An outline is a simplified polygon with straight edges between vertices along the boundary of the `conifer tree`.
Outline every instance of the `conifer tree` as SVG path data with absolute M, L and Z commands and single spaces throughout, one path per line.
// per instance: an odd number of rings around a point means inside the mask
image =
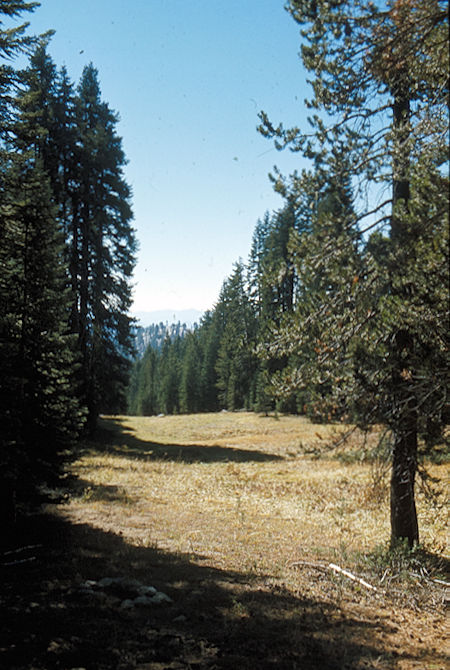
M 158 396 L 157 388 L 158 370 L 158 358 L 157 354 L 153 348 L 149 347 L 145 353 L 140 365 L 138 367 L 138 373 L 139 385 L 137 391 L 137 414 L 147 416 L 157 414 L 160 410 L 157 400 Z
M 158 391 L 158 400 L 160 411 L 166 414 L 174 414 L 178 413 L 180 408 L 179 393 L 180 389 L 181 363 L 181 355 L 182 347 L 181 338 L 176 337 L 172 341 L 168 335 L 164 342 L 160 357 L 158 369 L 159 384 Z
M 76 302 L 74 306 L 74 329 L 78 336 L 82 360 L 84 395 L 89 411 L 90 426 L 94 427 L 99 411 L 115 412 L 123 407 L 133 345 L 131 330 L 131 318 L 127 315 L 131 304 L 131 291 L 130 278 L 134 267 L 136 243 L 131 223 L 130 190 L 123 177 L 123 168 L 126 162 L 120 139 L 116 134 L 117 117 L 101 99 L 97 70 L 91 65 L 84 69 L 77 94 L 77 120 L 80 143 L 78 149 L 79 172 L 74 199 L 73 225 L 77 225 L 72 234 L 71 264 L 72 284 L 77 284 Z
M 221 321 L 219 305 L 211 312 L 207 311 L 203 317 L 196 335 L 199 342 L 201 365 L 199 372 L 200 396 L 200 407 L 202 411 L 217 411 L 219 407 L 216 365 L 217 357 L 223 325 Z
M 427 196 L 420 182 L 421 167 L 426 165 L 433 183 L 439 183 L 439 168 L 448 152 L 448 17 L 446 3 L 436 0 L 426 3 L 416 0 L 391 0 L 385 3 L 313 0 L 291 0 L 287 8 L 302 28 L 302 57 L 306 68 L 313 74 L 312 131 L 274 127 L 263 113 L 261 132 L 276 139 L 277 147 L 290 146 L 315 160 L 317 166 L 329 164 L 330 149 L 337 144 L 345 147 L 347 167 L 358 205 L 353 224 L 364 245 L 364 234 L 378 226 L 385 241 L 373 239 L 364 256 L 364 269 L 351 280 L 346 274 L 340 281 L 340 290 L 333 293 L 345 305 L 345 295 L 353 294 L 353 307 L 345 311 L 343 320 L 336 319 L 336 328 L 327 330 L 335 345 L 317 358 L 318 367 L 337 355 L 337 350 L 352 353 L 355 372 L 343 387 L 348 402 L 371 409 L 361 422 L 382 422 L 392 430 L 391 543 L 404 539 L 411 545 L 419 539 L 414 495 L 418 442 L 432 416 L 435 429 L 444 425 L 442 342 L 436 341 L 435 357 L 429 355 L 431 339 L 426 337 L 416 316 L 431 318 L 426 303 L 440 304 L 434 316 L 433 330 L 441 333 L 441 320 L 446 317 L 442 301 L 422 271 L 428 266 L 417 263 L 424 248 L 428 249 L 430 262 L 434 226 L 444 235 L 447 212 L 446 196 L 432 200 L 434 189 Z M 324 305 L 316 310 L 316 326 L 321 329 L 321 315 L 335 309 L 335 301 L 324 299 Z M 285 339 L 294 350 L 301 339 L 300 331 L 285 329 Z M 433 263 L 441 269 L 446 264 L 442 246 L 435 244 Z M 439 395 L 439 411 L 429 411 L 428 395 Z M 291 383 L 298 386 L 306 382 L 301 371 Z M 388 186 L 392 194 L 382 198 Z
M 74 341 L 68 334 L 67 322 L 66 275 L 62 260 L 63 240 L 57 225 L 50 187 L 39 157 L 32 151 L 18 154 L 11 162 L 5 177 L 6 193 L 1 206 L 3 226 L 3 242 L 1 254 L 2 276 L 1 307 L 4 317 L 2 327 L 2 374 L 0 395 L 2 399 L 6 442 L 2 456 L 4 469 L 9 475 L 19 499 L 29 499 L 43 484 L 54 485 L 62 473 L 65 450 L 71 445 L 82 425 L 83 417 L 76 395 Z
M 40 119 L 45 113 L 42 102 L 32 92 L 27 78 L 2 62 L 0 66 L 0 299 L 0 404 L 3 424 L 0 445 L 0 462 L 1 516 L 11 522 L 15 498 L 20 502 L 30 501 L 41 492 L 44 485 L 54 485 L 62 474 L 67 451 L 82 423 L 83 418 L 73 388 L 74 362 L 73 343 L 67 332 L 66 274 L 61 255 L 64 241 L 59 230 L 49 182 L 43 163 L 45 135 Z M 33 46 L 46 41 L 44 36 L 37 38 L 26 36 L 27 23 L 0 32 L 0 57 L 11 59 L 18 53 L 29 53 Z M 3 1 L 0 6 L 0 16 L 16 17 L 39 4 L 18 1 L 13 2 Z M 21 91 L 18 99 L 14 94 L 17 90 Z
M 224 325 L 217 356 L 216 368 L 219 397 L 223 407 L 230 410 L 239 409 L 245 407 L 250 408 L 253 402 L 252 391 L 253 387 L 252 383 L 256 368 L 256 363 L 253 347 L 255 343 L 256 329 L 256 323 L 244 284 L 244 268 L 242 262 L 237 262 L 230 278 L 224 282 L 216 309 L 221 311 Z
M 183 348 L 182 367 L 181 371 L 179 396 L 180 398 L 180 412 L 185 413 L 192 413 L 200 411 L 201 407 L 200 403 L 201 397 L 201 383 L 200 372 L 202 363 L 200 354 L 198 337 L 196 332 L 192 332 L 187 334 Z
M 0 139 L 4 140 L 7 135 L 14 106 L 13 102 L 14 96 L 13 85 L 21 81 L 20 73 L 13 67 L 12 61 L 20 54 L 29 54 L 41 38 L 26 34 L 29 22 L 13 24 L 8 28 L 3 27 L 5 19 L 14 20 L 20 18 L 23 12 L 32 12 L 41 3 L 37 2 L 27 2 L 23 0 L 2 0 L 0 4 L 0 117 L 1 121 L 0 128 Z

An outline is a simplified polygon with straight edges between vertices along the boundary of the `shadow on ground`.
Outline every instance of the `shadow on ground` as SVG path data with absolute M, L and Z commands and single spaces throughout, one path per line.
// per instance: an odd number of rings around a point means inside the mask
M 89 670 L 349 670 L 380 667 L 395 668 L 397 664 L 384 647 L 381 637 L 390 631 L 391 623 L 347 618 L 324 602 L 294 596 L 282 588 L 275 590 L 266 584 L 264 578 L 201 566 L 195 563 L 195 556 L 177 555 L 151 547 L 132 547 L 118 535 L 101 531 L 84 524 L 72 524 L 57 513 L 28 518 L 19 527 L 15 546 L 32 545 L 25 551 L 29 561 L 1 567 L 3 623 L 0 632 L 0 667 L 18 670 L 56 670 L 82 668 Z M 86 581 L 121 576 L 135 579 L 169 595 L 172 601 L 149 607 L 123 608 L 122 596 L 93 592 L 83 586 Z M 20 558 L 24 552 L 10 556 Z
M 138 438 L 124 426 L 120 419 L 103 419 L 101 426 L 97 429 L 94 439 L 94 446 L 97 451 L 119 454 L 124 457 L 149 461 L 156 460 L 176 461 L 187 463 L 240 462 L 266 462 L 284 459 L 280 456 L 255 450 L 249 450 L 218 445 L 209 446 L 192 444 L 167 444 L 144 440 Z

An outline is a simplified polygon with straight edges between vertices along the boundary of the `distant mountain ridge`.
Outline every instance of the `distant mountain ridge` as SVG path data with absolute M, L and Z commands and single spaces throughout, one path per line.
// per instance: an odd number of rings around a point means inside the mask
M 158 351 L 161 350 L 165 339 L 168 337 L 172 340 L 178 337 L 184 338 L 193 328 L 179 322 L 175 324 L 163 324 L 162 322 L 158 324 L 153 324 L 144 328 L 140 327 L 135 329 L 135 340 L 136 354 L 137 358 L 141 358 L 149 346 Z
M 138 323 L 137 325 L 144 328 L 152 325 L 161 323 L 169 325 L 170 324 L 175 324 L 179 322 L 191 328 L 195 323 L 199 323 L 200 319 L 204 312 L 194 309 L 176 310 L 166 309 L 168 310 L 146 311 L 140 311 L 136 312 L 132 315 L 137 319 Z

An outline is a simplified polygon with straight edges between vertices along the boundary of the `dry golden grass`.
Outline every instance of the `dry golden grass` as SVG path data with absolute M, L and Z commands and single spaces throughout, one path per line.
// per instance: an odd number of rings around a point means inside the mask
M 301 417 L 263 417 L 248 413 L 221 413 L 201 415 L 164 417 L 117 417 L 104 420 L 106 451 L 90 450 L 76 463 L 76 472 L 85 483 L 84 494 L 71 503 L 73 509 L 105 527 L 119 528 L 130 542 L 141 545 L 154 545 L 171 551 L 201 555 L 201 560 L 232 569 L 279 575 L 296 559 L 319 556 L 326 560 L 348 560 L 352 552 L 367 552 L 389 538 L 388 480 L 369 463 L 341 463 L 328 448 L 343 429 L 339 427 L 316 425 Z M 446 538 L 446 520 L 442 508 L 442 496 L 428 501 L 418 488 L 418 508 L 422 541 L 431 551 L 443 551 Z M 432 466 L 432 474 L 443 481 L 447 466 Z M 314 459 L 307 456 L 305 452 L 314 452 Z
M 74 468 L 78 478 L 78 492 L 66 507 L 65 516 L 75 522 L 120 536 L 128 546 L 176 557 L 205 574 L 240 575 L 240 585 L 224 577 L 219 586 L 230 594 L 232 605 L 227 605 L 226 620 L 252 623 L 247 593 L 273 598 L 283 592 L 283 609 L 269 616 L 283 618 L 288 631 L 289 619 L 311 620 L 294 603 L 307 601 L 329 609 L 326 627 L 314 622 L 312 637 L 329 636 L 338 649 L 347 649 L 350 622 L 356 621 L 373 633 L 354 633 L 356 647 L 381 650 L 375 662 L 354 658 L 347 667 L 354 668 L 445 669 L 444 648 L 443 589 L 431 581 L 433 576 L 441 576 L 418 564 L 387 566 L 369 554 L 389 539 L 388 468 L 379 463 L 353 462 L 348 453 L 361 447 L 357 433 L 345 448 L 346 460 L 338 459 L 335 445 L 344 427 L 316 425 L 298 416 L 265 417 L 243 412 L 167 417 L 103 417 L 99 438 L 85 449 Z M 429 470 L 439 483 L 434 498 L 427 497 L 418 484 L 417 501 L 422 544 L 436 557 L 445 554 L 446 533 L 445 496 L 446 465 L 432 465 Z M 329 562 L 337 563 L 378 586 L 375 593 L 325 569 Z M 179 576 L 168 582 L 176 589 Z M 287 594 L 293 599 L 293 605 L 287 605 Z M 378 436 L 371 435 L 368 440 L 373 444 Z M 329 632 L 330 620 L 335 628 Z

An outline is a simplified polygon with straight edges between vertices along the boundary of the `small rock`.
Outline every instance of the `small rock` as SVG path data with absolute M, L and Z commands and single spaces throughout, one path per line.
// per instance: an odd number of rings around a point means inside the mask
M 122 601 L 120 607 L 122 609 L 126 610 L 133 609 L 134 607 L 134 603 L 132 600 L 128 599 Z
M 155 604 L 160 604 L 164 602 L 172 603 L 173 601 L 169 596 L 164 593 L 160 592 L 158 592 L 151 598 L 151 602 Z
M 87 591 L 91 592 L 93 590 L 94 584 L 96 587 L 96 582 L 94 582 L 91 580 L 85 580 L 87 581 L 81 583 L 79 587 L 79 589 L 83 591 Z
M 141 587 L 142 583 L 138 580 L 130 577 L 124 576 L 126 577 L 120 577 L 115 580 L 116 582 L 117 583 L 126 588 L 133 588 L 137 589 Z
M 156 594 L 157 590 L 152 586 L 150 586 L 142 585 L 138 590 L 139 595 L 146 596 L 152 596 Z
M 101 588 L 106 588 L 110 586 L 114 583 L 114 579 L 113 578 L 105 577 L 98 582 L 98 586 Z
M 181 614 L 173 619 L 173 622 L 176 623 L 183 623 L 187 621 L 187 617 L 185 615 Z
M 141 607 L 146 607 L 151 606 L 155 603 L 152 602 L 152 598 L 146 597 L 148 596 L 142 595 L 144 596 L 139 596 L 134 599 L 133 601 L 134 605 Z
M 83 596 L 92 597 L 97 593 L 90 587 L 83 585 L 81 585 L 78 590 L 78 593 Z

